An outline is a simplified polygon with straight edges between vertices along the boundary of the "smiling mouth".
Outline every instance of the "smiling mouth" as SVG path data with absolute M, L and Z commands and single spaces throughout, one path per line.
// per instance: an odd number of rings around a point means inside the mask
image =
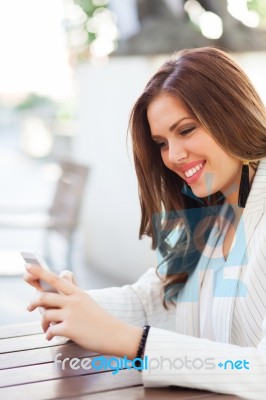
M 207 161 L 200 163 L 194 167 L 184 172 L 185 176 L 188 178 L 192 177 L 194 175 L 201 169 L 202 169 L 206 162 Z

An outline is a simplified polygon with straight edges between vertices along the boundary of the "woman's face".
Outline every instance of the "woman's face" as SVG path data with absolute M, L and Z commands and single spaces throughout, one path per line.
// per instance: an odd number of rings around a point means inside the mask
M 238 194 L 241 172 L 242 162 L 224 151 L 216 141 L 212 138 L 198 121 L 187 108 L 182 101 L 168 94 L 162 93 L 155 98 L 150 104 L 147 111 L 147 115 L 151 131 L 152 138 L 160 148 L 162 159 L 166 167 L 173 171 L 183 179 L 191 188 L 194 194 L 198 197 L 204 197 L 220 191 L 224 194 L 228 202 L 237 204 Z

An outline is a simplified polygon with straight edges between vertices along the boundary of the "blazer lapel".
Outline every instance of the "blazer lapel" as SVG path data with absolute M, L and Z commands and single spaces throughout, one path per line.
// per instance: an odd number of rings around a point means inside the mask
M 214 224 L 203 252 L 200 257 L 199 261 L 197 262 L 197 266 L 193 272 L 189 277 L 187 282 L 178 294 L 177 301 L 176 315 L 178 331 L 180 333 L 196 337 L 200 337 L 200 318 L 199 307 L 201 287 L 203 279 L 214 249 L 219 239 L 217 232 L 217 224 Z M 225 215 L 229 206 L 226 206 L 220 211 Z
M 220 296 L 215 296 L 214 303 L 213 314 L 216 339 L 222 342 L 230 343 L 231 339 L 231 328 L 234 304 L 237 292 L 241 296 L 247 295 L 247 288 L 240 278 L 243 267 L 248 263 L 248 249 L 251 238 L 266 208 L 266 157 L 260 161 L 260 162 L 255 176 L 252 185 L 246 206 L 237 228 L 234 240 L 227 260 L 224 267 L 222 279 L 219 282 L 219 290 Z

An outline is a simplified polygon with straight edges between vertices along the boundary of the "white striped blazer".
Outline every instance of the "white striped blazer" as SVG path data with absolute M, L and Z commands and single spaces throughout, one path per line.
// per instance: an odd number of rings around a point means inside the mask
M 195 281 L 189 279 L 179 294 L 176 306 L 170 306 L 169 310 L 165 310 L 162 305 L 162 296 L 161 283 L 155 273 L 155 268 L 150 268 L 135 284 L 118 287 L 87 291 L 93 298 L 112 314 L 128 323 L 140 326 L 147 324 L 151 325 L 146 344 L 145 353 L 150 361 L 150 368 L 142 371 L 143 384 L 148 387 L 169 386 L 171 385 L 194 388 L 222 393 L 233 394 L 245 399 L 266 400 L 266 157 L 260 161 L 242 217 L 242 223 L 239 223 L 235 237 L 240 245 L 236 246 L 232 245 L 230 253 L 223 269 L 223 278 L 221 282 L 222 295 L 214 298 L 211 316 L 216 340 L 212 341 L 200 337 L 199 301 L 182 301 L 182 297 L 189 299 L 189 291 L 195 290 Z M 200 360 L 214 359 L 215 369 L 200 368 Z M 179 367 L 185 358 L 197 362 L 192 369 Z M 168 358 L 159 367 L 155 359 Z M 200 288 L 202 274 L 198 274 L 198 288 Z M 245 295 L 239 293 L 240 287 L 245 290 Z M 233 364 L 227 360 L 234 362 L 240 359 L 240 364 Z M 244 361 L 248 362 L 248 368 L 243 367 Z

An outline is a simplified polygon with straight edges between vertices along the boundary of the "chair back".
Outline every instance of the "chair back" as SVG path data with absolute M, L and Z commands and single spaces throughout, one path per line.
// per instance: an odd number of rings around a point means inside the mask
M 88 172 L 88 167 L 84 165 L 78 164 L 72 161 L 60 161 L 61 170 L 61 174 L 56 187 L 52 205 L 49 211 L 50 216 L 53 221 L 54 229 L 67 237 L 70 236 L 77 225 L 83 195 L 86 184 Z

